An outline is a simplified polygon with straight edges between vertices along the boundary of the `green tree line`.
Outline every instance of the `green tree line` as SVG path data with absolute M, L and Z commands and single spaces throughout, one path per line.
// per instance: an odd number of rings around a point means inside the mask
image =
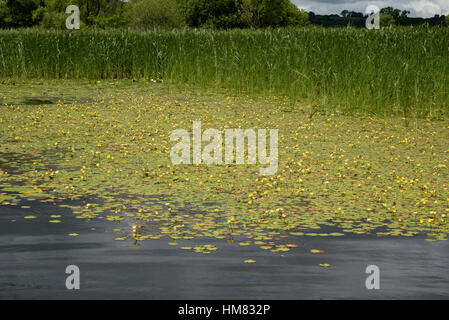
M 446 25 L 449 26 L 449 18 L 442 15 L 436 15 L 430 18 L 409 17 L 410 11 L 397 9 L 392 7 L 386 7 L 381 9 L 380 14 L 380 23 L 381 27 L 400 26 L 417 26 L 426 24 L 430 26 L 442 26 Z M 342 27 L 351 26 L 364 28 L 366 20 L 368 16 L 361 12 L 356 12 L 347 10 L 343 10 L 340 14 L 321 15 L 317 15 L 313 12 L 309 12 L 309 19 L 311 24 L 320 25 L 326 27 Z
M 185 26 L 196 27 L 221 28 L 255 28 L 289 26 L 301 26 L 309 24 L 308 14 L 297 7 L 288 0 L 131 0 L 127 1 L 113 0 L 0 0 L 0 28 L 40 27 L 45 28 L 65 28 L 65 21 L 67 17 L 65 10 L 68 5 L 75 5 L 79 7 L 82 26 L 93 26 L 101 28 L 112 28 L 127 27 L 144 29 L 157 27 L 176 28 Z

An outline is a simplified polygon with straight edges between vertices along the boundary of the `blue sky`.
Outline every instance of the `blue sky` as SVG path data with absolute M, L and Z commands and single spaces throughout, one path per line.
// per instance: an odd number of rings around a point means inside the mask
M 410 16 L 432 17 L 436 14 L 440 14 L 449 15 L 449 0 L 368 0 L 290 0 L 299 7 L 308 11 L 312 11 L 318 14 L 322 14 L 339 13 L 345 9 L 352 11 L 364 12 L 368 5 L 376 5 L 380 8 L 390 6 L 404 10 L 408 10 L 411 12 Z

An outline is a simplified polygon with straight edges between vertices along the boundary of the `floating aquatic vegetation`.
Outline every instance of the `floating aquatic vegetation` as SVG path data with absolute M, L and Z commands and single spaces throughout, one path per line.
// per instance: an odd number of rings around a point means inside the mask
M 256 263 L 256 261 L 252 259 L 248 259 L 243 261 L 245 262 L 243 263 Z
M 80 89 L 95 102 L 82 104 L 35 106 L 4 106 L 0 118 L 0 206 L 22 205 L 25 200 L 47 201 L 57 206 L 70 208 L 77 218 L 89 222 L 93 219 L 104 221 L 114 232 L 111 240 L 136 242 L 163 239 L 175 248 L 195 253 L 210 254 L 218 250 L 217 246 L 198 244 L 211 238 L 221 239 L 242 249 L 253 246 L 280 256 L 297 247 L 297 238 L 320 237 L 340 237 L 346 234 L 370 235 L 384 237 L 426 235 L 429 241 L 447 240 L 449 207 L 448 178 L 449 130 L 447 122 L 421 120 L 408 129 L 400 119 L 356 118 L 335 114 L 318 114 L 311 121 L 305 116 L 310 110 L 305 106 L 297 106 L 287 115 L 281 109 L 290 102 L 282 98 L 233 97 L 192 95 L 185 93 L 161 93 L 149 91 L 147 86 L 135 83 L 130 87 L 124 81 L 111 88 L 92 85 L 91 90 L 69 82 L 63 88 L 69 90 Z M 276 175 L 264 177 L 258 175 L 258 166 L 173 165 L 170 161 L 170 132 L 200 119 L 204 127 L 219 128 L 279 128 L 279 169 Z M 51 215 L 49 221 L 64 223 L 61 215 Z

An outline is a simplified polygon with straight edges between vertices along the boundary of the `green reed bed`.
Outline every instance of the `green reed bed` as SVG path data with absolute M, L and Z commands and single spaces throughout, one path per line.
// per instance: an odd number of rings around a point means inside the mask
M 123 30 L 101 31 L 84 30 L 68 31 L 17 30 L 0 32 L 0 78 L 61 78 L 80 79 L 143 78 L 161 80 L 168 83 L 206 88 L 230 89 L 239 93 L 248 93 L 286 95 L 294 102 L 299 101 L 315 104 L 318 109 L 323 108 L 349 112 L 366 111 L 380 115 L 397 114 L 409 117 L 440 116 L 449 112 L 449 28 L 398 28 L 378 30 L 305 28 L 299 29 L 213 31 L 209 30 L 185 30 L 144 32 Z

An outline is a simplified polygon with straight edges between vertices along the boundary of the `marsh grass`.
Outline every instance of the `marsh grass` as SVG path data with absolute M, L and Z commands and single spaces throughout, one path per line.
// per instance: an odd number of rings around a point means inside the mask
M 92 31 L 82 30 L 74 32 L 61 31 L 13 30 L 0 32 L 0 78 L 108 79 L 121 78 L 152 79 L 179 85 L 190 85 L 200 88 L 225 89 L 239 94 L 248 93 L 288 96 L 293 107 L 298 101 L 324 106 L 328 110 L 354 113 L 359 111 L 379 115 L 396 114 L 407 118 L 418 117 L 439 117 L 449 114 L 449 31 L 442 28 L 397 28 L 375 31 L 348 28 L 343 29 L 307 28 L 303 29 L 234 30 L 228 31 L 196 30 L 153 31 L 143 32 L 123 30 L 103 31 Z

